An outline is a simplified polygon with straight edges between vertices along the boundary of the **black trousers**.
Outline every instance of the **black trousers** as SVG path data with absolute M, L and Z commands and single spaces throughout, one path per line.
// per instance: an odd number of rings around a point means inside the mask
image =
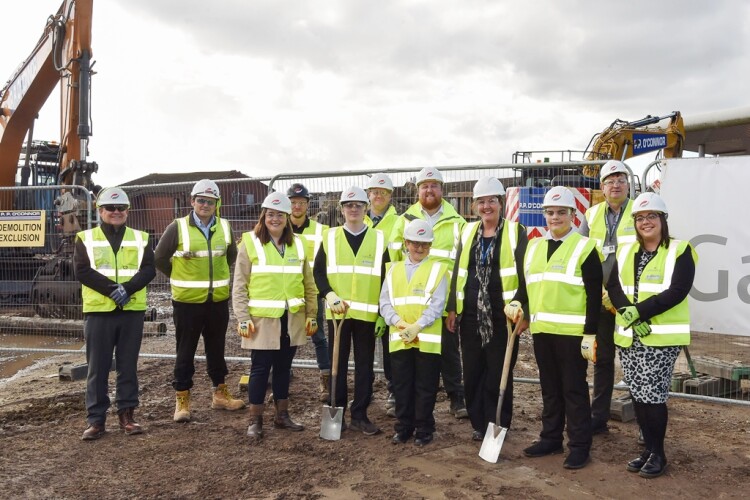
M 181 303 L 173 300 L 174 319 L 176 342 L 176 358 L 174 372 L 173 388 L 177 391 L 190 390 L 194 384 L 192 378 L 195 372 L 194 358 L 199 340 L 202 334 L 204 344 L 208 374 L 214 386 L 224 383 L 228 371 L 224 357 L 225 339 L 229 318 L 229 301 L 197 303 Z
M 84 322 L 84 333 L 86 345 L 86 358 L 88 366 L 86 393 L 87 423 L 104 425 L 110 404 L 108 381 L 114 352 L 116 372 L 116 405 L 119 411 L 137 407 L 139 403 L 138 391 L 137 364 L 143 333 L 144 313 L 139 311 L 116 311 L 104 314 L 86 314 Z
M 387 383 L 387 389 L 389 393 L 393 393 L 392 370 L 392 365 L 390 357 L 389 346 L 389 332 L 387 327 L 385 334 L 380 337 L 382 342 L 383 362 L 383 367 L 384 373 Z
M 493 336 L 483 348 L 475 314 L 468 314 L 461 317 L 460 331 L 461 349 L 464 371 L 464 386 L 467 409 L 473 430 L 484 432 L 490 422 L 497 424 L 496 413 L 499 396 L 499 388 L 507 345 L 508 333 L 504 318 L 493 321 Z M 518 355 L 519 341 L 516 337 L 513 349 L 507 384 L 502 407 L 499 425 L 509 429 L 512 420 L 513 406 L 513 371 Z
M 416 348 L 397 350 L 391 353 L 391 357 L 394 393 L 396 401 L 396 416 L 398 420 L 394 427 L 397 433 L 412 435 L 416 429 L 416 437 L 420 438 L 435 432 L 435 420 L 433 414 L 439 383 L 441 360 L 441 355 L 422 352 Z
M 445 325 L 445 318 L 443 318 L 442 334 L 441 339 L 441 373 L 445 390 L 448 395 L 456 394 L 463 396 L 464 390 L 462 382 L 462 372 L 461 359 L 459 351 L 459 334 L 448 331 Z
M 333 406 L 346 408 L 348 401 L 348 388 L 347 384 L 348 360 L 353 346 L 355 371 L 354 378 L 354 394 L 350 410 L 352 419 L 367 420 L 367 409 L 372 398 L 374 377 L 374 361 L 375 339 L 374 333 L 375 323 L 353 319 L 344 319 L 341 331 L 335 399 Z M 331 361 L 333 364 L 334 330 L 333 321 L 328 321 L 329 342 L 328 342 Z
M 615 346 L 614 341 L 615 315 L 604 309 L 601 312 L 596 335 L 597 343 L 597 361 L 594 366 L 593 395 L 591 405 L 592 421 L 596 426 L 607 422 L 610 417 L 610 408 L 613 391 L 615 367 Z
M 280 349 L 265 350 L 253 349 L 251 353 L 251 363 L 250 378 L 248 388 L 248 396 L 250 404 L 259 405 L 264 404 L 270 371 L 273 367 L 272 390 L 274 400 L 283 400 L 288 399 L 290 382 L 290 369 L 298 346 L 291 346 L 288 328 L 287 311 L 281 316 L 280 343 Z
M 581 337 L 546 333 L 533 334 L 534 351 L 539 371 L 543 403 L 541 441 L 562 443 L 564 429 L 567 421 L 568 447 L 571 451 L 576 450 L 590 451 L 592 441 L 590 400 L 586 375 L 588 362 L 581 356 L 580 349 Z

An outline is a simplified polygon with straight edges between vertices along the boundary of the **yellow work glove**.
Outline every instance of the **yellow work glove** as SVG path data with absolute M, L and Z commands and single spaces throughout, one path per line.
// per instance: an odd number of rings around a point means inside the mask
M 608 292 L 605 290 L 603 290 L 602 295 L 602 303 L 605 309 L 612 313 L 612 314 L 616 314 L 616 310 L 613 305 L 609 296 Z
M 640 338 L 646 337 L 651 334 L 651 328 L 648 322 L 640 321 L 633 325 L 633 332 Z
M 626 306 L 628 307 L 623 307 L 617 310 L 626 324 L 626 328 L 629 328 L 640 319 L 639 313 L 636 306 Z
M 584 334 L 582 339 L 581 346 L 581 354 L 583 358 L 592 362 L 596 363 L 596 357 L 597 343 L 595 334 Z
M 331 291 L 327 293 L 325 298 L 328 306 L 334 314 L 342 315 L 346 313 L 348 306 L 335 292 Z
M 504 312 L 506 316 L 511 322 L 516 323 L 523 317 L 523 312 L 522 305 L 518 300 L 514 300 L 507 304 L 504 308 Z
M 318 328 L 317 320 L 314 318 L 307 318 L 306 321 L 305 329 L 307 336 L 311 336 L 315 334 L 317 332 Z
M 410 326 L 411 325 L 403 320 L 399 320 L 396 324 L 395 326 L 400 330 L 403 330 Z
M 248 320 L 239 322 L 238 327 L 238 334 L 243 337 L 248 338 L 251 334 L 255 333 L 255 328 L 254 324 L 252 320 Z
M 400 331 L 399 334 L 403 341 L 407 344 L 413 342 L 418 339 L 418 334 L 421 330 L 421 327 L 416 323 L 410 325 L 406 328 Z
M 381 337 L 388 331 L 388 327 L 384 318 L 379 316 L 375 323 L 375 328 L 374 332 L 376 339 Z

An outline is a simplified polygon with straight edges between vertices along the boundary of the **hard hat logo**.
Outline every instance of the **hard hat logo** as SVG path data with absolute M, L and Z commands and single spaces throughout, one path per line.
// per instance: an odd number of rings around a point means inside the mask
M 639 204 L 639 207 L 643 208 L 649 205 L 650 200 L 646 199 Z
M 114 200 L 118 199 L 119 198 L 119 194 L 117 193 L 112 193 L 110 196 L 111 199 Z
M 294 189 L 295 194 L 296 193 L 300 193 L 304 190 L 299 186 Z
M 553 201 L 557 201 L 560 200 L 561 196 L 560 194 L 556 194 L 551 197 L 552 202 Z
M 420 229 L 417 231 L 417 235 L 420 236 L 422 236 L 426 234 L 426 230 L 424 229 Z
M 433 176 L 433 172 L 429 171 L 425 174 L 426 178 L 427 176 L 428 178 Z
M 281 202 L 281 200 L 279 199 L 274 199 L 272 202 L 273 205 L 279 205 Z
M 351 192 L 347 194 L 347 198 L 351 199 L 352 198 L 356 195 L 355 194 L 354 192 Z
M 380 179 L 378 182 L 379 185 L 384 185 L 385 183 L 385 179 Z

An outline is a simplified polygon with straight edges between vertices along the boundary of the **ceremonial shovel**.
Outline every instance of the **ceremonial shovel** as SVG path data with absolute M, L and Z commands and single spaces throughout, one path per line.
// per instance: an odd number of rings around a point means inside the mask
M 320 437 L 327 440 L 340 440 L 342 429 L 344 407 L 335 407 L 336 401 L 336 382 L 338 371 L 338 364 L 341 328 L 345 319 L 337 320 L 334 313 L 332 316 L 332 320 L 334 327 L 334 342 L 331 375 L 331 384 L 330 401 L 331 405 L 324 405 L 322 412 Z

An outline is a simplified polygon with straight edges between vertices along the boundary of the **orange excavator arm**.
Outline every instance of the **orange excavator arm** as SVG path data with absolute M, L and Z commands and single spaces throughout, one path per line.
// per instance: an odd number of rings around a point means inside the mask
M 86 162 L 88 141 L 91 134 L 90 125 L 91 31 L 93 6 L 93 0 L 65 0 L 56 14 L 50 17 L 39 41 L 29 57 L 25 60 L 0 92 L 0 186 L 14 186 L 18 162 L 23 142 L 36 117 L 57 83 L 61 81 L 61 126 L 59 175 L 57 183 L 71 185 L 91 186 L 91 174 L 96 171 L 96 164 Z M 8 208 L 11 200 L 7 197 L 0 199 L 0 208 Z

